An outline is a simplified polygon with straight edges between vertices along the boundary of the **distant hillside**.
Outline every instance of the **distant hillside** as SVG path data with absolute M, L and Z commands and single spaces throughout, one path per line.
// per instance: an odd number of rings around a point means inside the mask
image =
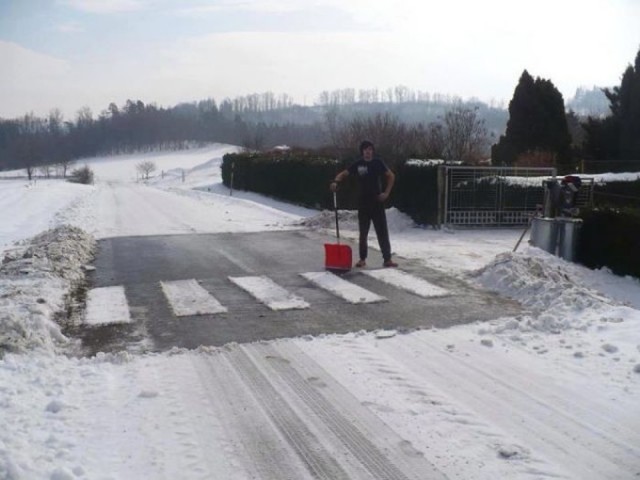
M 505 132 L 510 113 L 504 104 L 488 104 L 476 99 L 465 100 L 455 96 L 417 92 L 400 87 L 386 91 L 360 91 L 345 89 L 322 93 L 315 105 L 297 105 L 287 94 L 275 95 L 269 92 L 225 99 L 219 103 L 213 98 L 166 107 L 130 100 L 121 106 L 112 103 L 96 116 L 87 108 L 81 109 L 74 120 L 66 120 L 55 108 L 46 119 L 29 114 L 15 119 L 0 120 L 0 170 L 63 162 L 73 159 L 107 154 L 183 148 L 187 145 L 217 142 L 243 146 L 257 150 L 285 144 L 305 148 L 321 148 L 331 145 L 329 131 L 336 123 L 347 124 L 351 119 L 372 118 L 379 114 L 388 115 L 411 127 L 421 124 L 426 128 L 431 124 L 442 124 L 446 114 L 457 106 L 473 109 L 478 119 L 484 122 L 489 142 L 493 143 Z M 599 87 L 577 89 L 575 97 L 566 102 L 566 109 L 574 111 L 578 117 L 609 115 L 608 100 Z
M 609 103 L 610 104 L 603 91 L 603 88 L 594 86 L 590 88 L 582 87 L 577 89 L 573 98 L 566 102 L 566 110 L 573 110 L 577 115 L 582 116 L 602 117 L 610 115 Z
M 256 112 L 247 110 L 235 113 L 244 121 L 250 124 L 283 125 L 289 124 L 302 125 L 320 125 L 325 123 L 326 116 L 329 111 L 336 113 L 345 120 L 360 116 L 365 117 L 381 113 L 388 113 L 396 117 L 401 121 L 410 124 L 416 124 L 421 123 L 425 125 L 434 122 L 441 122 L 446 112 L 454 106 L 455 102 L 451 100 L 441 101 L 416 101 L 396 103 L 388 102 L 380 102 L 370 103 L 358 102 L 336 105 L 321 105 L 307 106 L 293 105 L 285 108 Z M 508 118 L 508 112 L 505 108 L 493 107 L 476 100 L 471 101 L 461 101 L 464 106 L 477 109 L 478 117 L 484 120 L 488 131 L 498 136 L 504 132 Z

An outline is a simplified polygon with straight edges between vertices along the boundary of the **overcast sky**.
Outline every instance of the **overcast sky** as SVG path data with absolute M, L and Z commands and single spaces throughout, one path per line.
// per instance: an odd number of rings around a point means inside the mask
M 313 104 L 321 91 L 343 88 L 385 88 L 403 85 L 415 90 L 508 102 L 522 71 L 551 80 L 569 100 L 578 86 L 617 86 L 624 69 L 632 63 L 640 46 L 640 0 L 323 0 L 0 0 L 0 118 L 13 118 L 29 112 L 44 116 L 53 108 L 60 108 L 68 120 L 83 106 L 89 106 L 97 116 L 112 101 L 121 106 L 129 99 L 169 106 L 182 102 L 213 98 L 219 102 L 227 97 L 270 91 L 290 94 L 297 103 Z

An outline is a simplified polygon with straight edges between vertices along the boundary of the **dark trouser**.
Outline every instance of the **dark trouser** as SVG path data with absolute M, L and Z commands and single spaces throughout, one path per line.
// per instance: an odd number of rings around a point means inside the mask
M 359 251 L 360 259 L 366 259 L 368 250 L 367 239 L 371 222 L 373 223 L 384 262 L 391 259 L 391 250 L 385 210 L 383 203 L 378 202 L 368 204 L 359 206 L 358 211 L 359 233 Z

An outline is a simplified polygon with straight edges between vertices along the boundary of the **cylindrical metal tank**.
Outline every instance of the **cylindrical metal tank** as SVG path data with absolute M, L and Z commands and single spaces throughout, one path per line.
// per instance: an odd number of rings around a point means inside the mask
M 531 245 L 542 249 L 552 254 L 556 255 L 558 244 L 558 225 L 555 218 L 541 217 L 535 217 L 532 222 L 531 231 L 529 242 Z
M 558 256 L 568 261 L 574 261 L 576 254 L 578 238 L 582 224 L 582 219 L 572 218 L 566 218 L 560 217 L 555 219 L 557 223 L 558 233 Z

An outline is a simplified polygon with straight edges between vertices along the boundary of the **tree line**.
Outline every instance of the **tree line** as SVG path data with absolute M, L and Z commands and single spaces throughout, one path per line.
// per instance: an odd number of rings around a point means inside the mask
M 387 105 L 382 103 L 317 105 L 306 107 L 290 104 L 290 97 L 264 94 L 225 100 L 219 105 L 212 99 L 165 108 L 128 99 L 121 107 L 112 102 L 96 117 L 87 106 L 79 110 L 74 120 L 65 120 L 59 109 L 54 109 L 44 118 L 30 113 L 16 119 L 0 120 L 0 169 L 26 168 L 30 177 L 37 168 L 45 176 L 56 174 L 64 176 L 71 161 L 101 155 L 154 150 L 179 149 L 194 145 L 216 142 L 235 144 L 249 149 L 258 150 L 284 144 L 305 148 L 327 147 L 342 150 L 348 150 L 349 135 L 369 135 L 379 139 L 379 144 L 403 144 L 403 148 L 394 148 L 393 152 L 406 155 L 438 157 L 458 155 L 453 148 L 448 150 L 446 132 L 462 109 L 473 112 L 473 119 L 484 125 L 486 118 L 499 130 L 504 122 L 497 110 L 480 103 L 465 103 L 458 99 L 433 96 L 427 101 Z M 335 131 L 336 126 L 344 131 L 338 136 Z M 370 129 L 384 129 L 383 133 L 375 132 Z
M 610 104 L 610 114 L 584 117 L 566 109 L 564 99 L 551 80 L 533 77 L 526 69 L 519 80 L 507 110 L 475 100 L 463 101 L 458 98 L 413 91 L 403 86 L 385 90 L 365 90 L 345 89 L 322 92 L 314 106 L 297 106 L 288 95 L 256 94 L 224 100 L 219 106 L 213 98 L 166 108 L 131 100 L 119 107 L 113 102 L 96 117 L 87 107 L 80 110 L 73 121 L 65 120 L 59 110 L 53 109 L 45 119 L 29 113 L 18 119 L 0 119 L 0 169 L 26 168 L 30 176 L 37 167 L 47 176 L 55 169 L 64 176 L 71 161 L 91 156 L 158 149 L 181 149 L 191 145 L 218 142 L 239 145 L 255 151 L 283 144 L 305 148 L 327 148 L 339 156 L 352 155 L 361 138 L 368 138 L 378 145 L 380 152 L 392 160 L 412 158 L 438 158 L 476 163 L 490 157 L 493 165 L 557 166 L 561 172 L 570 172 L 585 164 L 601 170 L 640 169 L 640 50 L 634 63 L 625 69 L 620 85 L 603 91 Z
M 182 104 L 169 108 L 162 108 L 152 104 L 129 100 L 120 108 L 113 102 L 96 118 L 87 106 L 79 111 L 74 121 L 65 121 L 60 111 L 56 108 L 43 118 L 30 113 L 20 118 L 7 120 L 0 119 L 0 169 L 26 168 L 30 176 L 36 168 L 49 170 L 53 168 L 65 170 L 73 160 L 101 155 L 153 150 L 180 149 L 191 145 L 218 142 L 247 145 L 263 142 L 267 135 L 272 142 L 285 142 L 296 137 L 309 146 L 319 146 L 322 142 L 317 132 L 307 126 L 290 123 L 268 125 L 264 122 L 248 123 L 226 103 L 220 108 L 210 99 L 191 104 Z

